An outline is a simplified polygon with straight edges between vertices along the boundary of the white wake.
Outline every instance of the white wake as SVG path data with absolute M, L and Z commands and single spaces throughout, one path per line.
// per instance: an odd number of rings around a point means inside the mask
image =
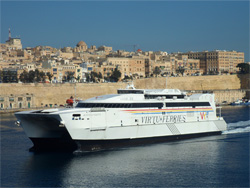
M 239 133 L 250 132 L 250 120 L 246 121 L 241 121 L 234 123 L 229 123 L 227 126 L 228 130 L 227 131 L 223 131 L 222 135 L 223 134 L 228 134 Z

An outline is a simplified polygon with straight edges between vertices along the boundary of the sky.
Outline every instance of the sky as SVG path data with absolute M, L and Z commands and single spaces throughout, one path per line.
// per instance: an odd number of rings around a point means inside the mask
M 5 1 L 1 0 L 0 4 L 1 12 L 1 19 L 0 23 L 1 29 L 1 43 L 5 43 L 8 38 L 8 30 L 10 27 L 12 37 L 20 37 L 24 47 L 34 47 L 40 45 L 45 45 L 57 48 L 70 46 L 75 47 L 78 42 L 82 40 L 89 46 L 94 45 L 99 46 L 103 45 L 113 47 L 113 50 L 124 50 L 133 51 L 133 45 L 137 45 L 137 49 L 144 51 L 165 51 L 169 53 L 174 52 L 200 51 L 207 50 L 235 50 L 245 53 L 245 62 L 250 61 L 249 56 L 249 1 L 207 1 L 197 0 L 187 1 L 149 1 L 114 1 L 80 1 Z

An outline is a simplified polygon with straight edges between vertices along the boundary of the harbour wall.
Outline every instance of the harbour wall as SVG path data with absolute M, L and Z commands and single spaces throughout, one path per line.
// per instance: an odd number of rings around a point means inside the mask
M 33 83 L 29 84 L 19 83 L 12 83 L 10 84 L 0 83 L 0 103 L 3 103 L 2 108 L 7 108 L 10 104 L 9 96 L 13 97 L 11 108 L 28 108 L 26 107 L 34 108 L 41 107 L 46 105 L 51 106 L 55 106 L 64 105 L 67 99 L 71 96 L 76 96 L 76 98 L 85 99 L 106 94 L 115 94 L 118 89 L 127 87 L 127 83 L 121 82 L 116 83 L 80 83 L 72 84 L 68 83 L 64 84 L 51 84 Z M 249 75 L 223 75 L 219 76 L 206 76 L 184 77 L 170 77 L 166 78 L 162 77 L 154 78 L 149 78 L 134 80 L 134 84 L 137 89 L 143 88 L 150 89 L 162 89 L 167 88 L 184 90 L 195 91 L 214 91 L 217 98 L 217 103 L 227 99 L 228 102 L 233 102 L 229 100 L 235 100 L 238 98 L 242 98 L 250 88 L 249 79 L 250 81 Z M 228 92 L 228 95 L 224 94 Z
M 246 89 L 250 89 L 250 76 L 248 75 L 214 75 L 212 76 L 203 76 L 181 77 L 168 77 L 166 81 L 166 78 L 158 78 L 140 79 L 135 82 L 136 87 L 141 88 L 145 88 L 149 89 L 154 88 L 166 88 L 166 83 L 167 81 L 167 88 L 171 88 L 172 89 L 177 88 L 181 90 L 225 90 Z

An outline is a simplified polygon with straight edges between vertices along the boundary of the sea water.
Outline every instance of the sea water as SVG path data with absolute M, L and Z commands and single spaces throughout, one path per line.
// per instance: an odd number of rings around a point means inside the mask
M 224 131 L 222 135 L 205 137 L 171 142 L 167 142 L 136 147 L 130 147 L 94 152 L 77 152 L 73 153 L 53 152 L 34 153 L 28 151 L 32 144 L 23 131 L 21 127 L 18 127 L 14 124 L 15 120 L 14 114 L 9 114 L 1 115 L 1 182 L 0 187 L 249 187 L 249 135 L 250 131 L 249 106 L 239 107 L 236 106 L 232 107 L 222 107 L 222 115 L 228 124 L 228 130 Z

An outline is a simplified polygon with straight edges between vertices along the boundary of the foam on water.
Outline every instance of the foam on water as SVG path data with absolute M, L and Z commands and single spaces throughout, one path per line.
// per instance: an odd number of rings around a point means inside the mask
M 223 131 L 222 135 L 223 134 L 230 134 L 237 133 L 250 132 L 250 120 L 246 121 L 241 121 L 234 123 L 230 123 L 227 125 L 228 129 L 227 131 Z

